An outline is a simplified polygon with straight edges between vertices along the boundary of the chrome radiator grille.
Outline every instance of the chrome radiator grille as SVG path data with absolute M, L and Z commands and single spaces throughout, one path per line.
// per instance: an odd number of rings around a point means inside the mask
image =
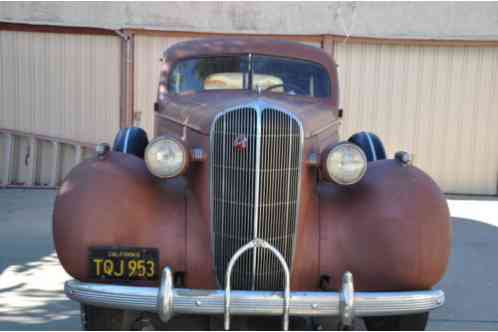
M 264 239 L 277 248 L 283 255 L 291 268 L 297 218 L 299 174 L 301 158 L 302 136 L 302 125 L 291 115 L 276 109 L 256 105 L 249 107 L 242 107 L 222 113 L 214 122 L 211 133 L 211 171 L 213 243 L 216 272 L 220 287 L 225 285 L 225 272 L 230 259 L 237 249 L 256 237 Z M 243 255 L 235 266 L 232 276 L 232 288 L 237 289 L 252 289 L 267 290 L 283 288 L 283 271 L 276 257 L 272 256 L 267 250 L 258 249 Z

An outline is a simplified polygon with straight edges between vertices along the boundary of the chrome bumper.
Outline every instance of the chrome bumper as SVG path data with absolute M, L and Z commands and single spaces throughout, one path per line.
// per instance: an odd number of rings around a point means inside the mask
M 342 289 L 338 292 L 321 291 L 317 292 L 290 292 L 287 286 L 285 291 L 248 291 L 230 290 L 229 279 L 226 290 L 210 290 L 173 288 L 171 268 L 167 267 L 163 270 L 160 288 L 111 285 L 82 282 L 75 280 L 65 282 L 65 293 L 71 299 L 85 304 L 118 309 L 154 312 L 159 314 L 163 321 L 167 321 L 176 314 L 225 315 L 225 329 L 229 329 L 230 315 L 251 315 L 284 316 L 283 324 L 284 330 L 288 328 L 288 316 L 340 316 L 343 325 L 351 325 L 353 317 L 411 314 L 425 312 L 440 307 L 446 298 L 441 290 L 392 292 L 354 292 L 352 274 L 347 271 L 343 277 Z M 231 272 L 231 267 L 244 251 L 256 246 L 271 249 L 269 243 L 263 242 L 251 242 L 242 248 L 234 256 L 227 272 L 227 277 Z

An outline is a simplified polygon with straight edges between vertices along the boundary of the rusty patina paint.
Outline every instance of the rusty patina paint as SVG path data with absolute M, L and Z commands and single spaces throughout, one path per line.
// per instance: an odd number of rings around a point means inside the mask
M 68 273 L 78 280 L 88 280 L 88 249 L 92 246 L 122 246 L 159 248 L 161 266 L 169 265 L 176 270 L 185 270 L 186 264 L 185 256 L 186 250 L 186 208 L 185 183 L 181 177 L 170 181 L 160 181 L 149 173 L 145 165 L 144 161 L 134 156 L 111 151 L 104 160 L 94 159 L 85 161 L 74 168 L 66 178 L 58 193 L 55 204 L 53 218 L 53 231 L 56 250 L 61 263 Z
M 54 236 L 57 252 L 65 269 L 76 279 L 87 280 L 87 249 L 93 245 L 113 245 L 155 247 L 160 249 L 161 266 L 169 265 L 176 271 L 185 272 L 185 287 L 216 289 L 211 243 L 209 175 L 209 131 L 214 117 L 226 108 L 261 100 L 293 113 L 304 125 L 303 163 L 300 182 L 301 196 L 295 253 L 291 281 L 293 290 L 318 290 L 321 275 L 327 275 L 331 278 L 330 288 L 337 289 L 341 274 L 347 270 L 353 271 L 356 290 L 410 290 L 430 288 L 442 278 L 447 266 L 450 247 L 451 230 L 446 202 L 438 187 L 425 173 L 414 167 L 405 167 L 392 160 L 370 163 L 365 177 L 354 186 L 340 186 L 320 180 L 319 168 L 307 164 L 309 154 L 319 155 L 339 139 L 338 95 L 336 66 L 332 59 L 319 49 L 287 42 L 245 38 L 220 38 L 179 43 L 166 51 L 166 64 L 162 73 L 163 80 L 177 61 L 188 57 L 253 53 L 297 58 L 321 63 L 331 76 L 333 94 L 328 98 L 301 97 L 271 92 L 260 94 L 250 91 L 208 91 L 195 94 L 169 96 L 159 101 L 155 122 L 155 135 L 171 135 L 182 141 L 187 149 L 202 148 L 208 156 L 204 162 L 191 163 L 184 176 L 161 182 L 149 173 L 142 159 L 113 152 L 104 160 L 86 161 L 74 169 L 66 179 L 57 197 L 54 215 Z

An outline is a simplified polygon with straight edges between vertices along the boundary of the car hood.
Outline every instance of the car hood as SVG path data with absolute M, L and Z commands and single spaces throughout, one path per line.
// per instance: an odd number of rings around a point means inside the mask
M 302 123 L 305 137 L 310 137 L 314 135 L 338 120 L 338 111 L 332 100 L 327 98 L 321 98 L 297 96 L 269 92 L 260 94 L 248 91 L 210 91 L 188 95 L 168 96 L 164 101 L 159 101 L 158 105 L 157 116 L 163 117 L 202 133 L 208 135 L 210 130 L 211 124 L 217 114 L 233 107 L 242 106 L 257 102 L 262 102 L 272 107 L 293 113 Z

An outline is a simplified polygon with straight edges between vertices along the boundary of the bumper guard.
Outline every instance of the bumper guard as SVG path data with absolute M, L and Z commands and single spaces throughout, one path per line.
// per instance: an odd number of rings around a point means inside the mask
M 349 271 L 343 274 L 341 291 L 337 292 L 322 291 L 318 292 L 291 292 L 288 266 L 280 253 L 266 241 L 256 238 L 239 249 L 230 260 L 226 274 L 226 290 L 210 290 L 174 288 L 172 270 L 168 267 L 163 269 L 160 288 L 112 285 L 82 282 L 75 280 L 66 281 L 65 292 L 70 299 L 86 304 L 117 309 L 155 312 L 165 323 L 176 314 L 225 315 L 225 329 L 230 330 L 230 315 L 250 315 L 283 316 L 283 329 L 288 330 L 289 316 L 340 316 L 343 325 L 351 326 L 354 317 L 412 314 L 424 312 L 440 307 L 446 299 L 442 290 L 391 292 L 354 292 L 353 277 Z M 286 285 L 284 291 L 249 291 L 231 290 L 230 283 L 231 271 L 237 260 L 245 251 L 256 247 L 268 249 L 277 256 L 284 269 Z

